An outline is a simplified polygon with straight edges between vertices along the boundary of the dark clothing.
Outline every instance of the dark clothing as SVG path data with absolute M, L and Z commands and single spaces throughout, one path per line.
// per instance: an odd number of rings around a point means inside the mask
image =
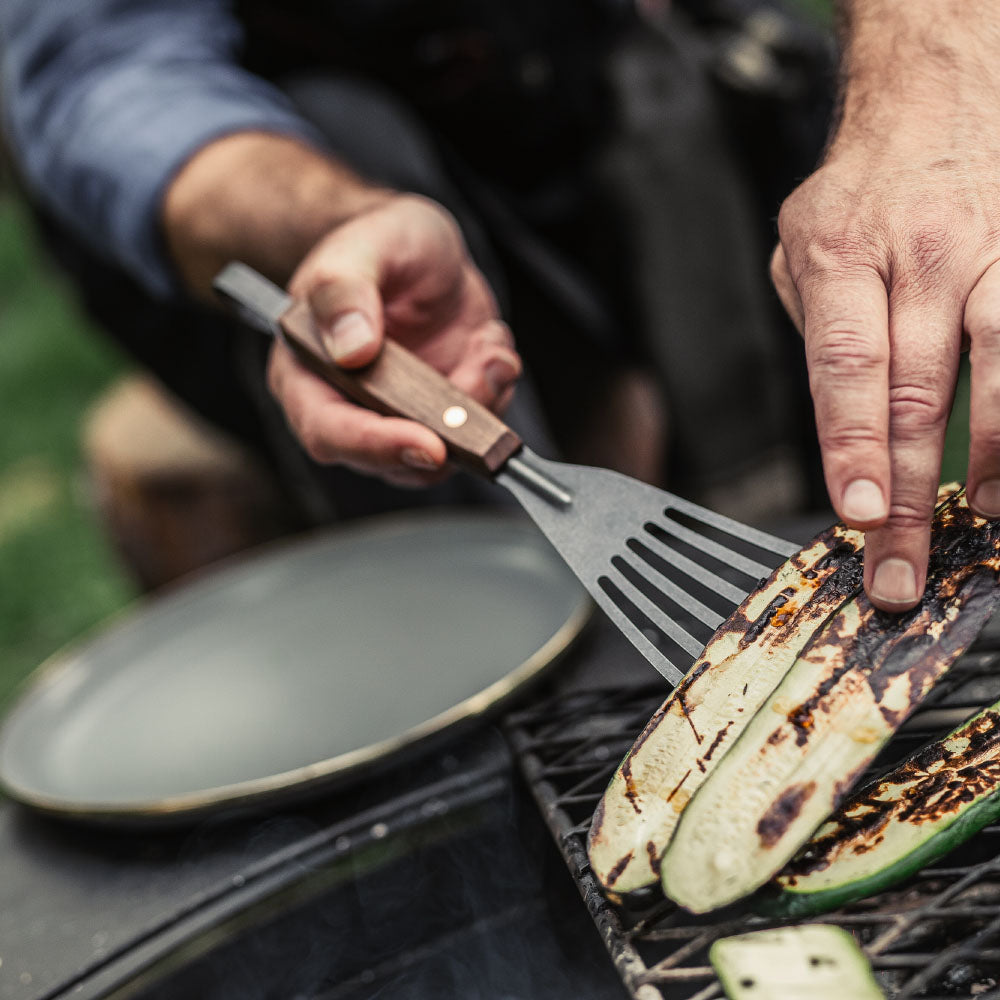
M 0 9 L 4 48 L 3 94 L 12 149 L 56 248 L 99 320 L 186 401 L 263 452 L 315 517 L 333 486 L 336 513 L 357 513 L 439 499 L 370 483 L 342 470 L 318 470 L 304 459 L 263 386 L 263 345 L 179 294 L 158 232 L 159 199 L 174 173 L 197 148 L 230 131 L 261 129 L 301 136 L 378 182 L 430 195 L 454 212 L 513 329 L 558 448 L 567 448 L 614 372 L 632 364 L 653 364 L 672 404 L 674 487 L 691 493 L 787 441 L 791 379 L 766 286 L 766 223 L 742 167 L 734 161 L 699 41 L 690 32 L 664 41 L 613 0 L 488 3 L 475 0 L 282 0 L 8 0 Z M 458 484 L 448 494 L 477 493 Z

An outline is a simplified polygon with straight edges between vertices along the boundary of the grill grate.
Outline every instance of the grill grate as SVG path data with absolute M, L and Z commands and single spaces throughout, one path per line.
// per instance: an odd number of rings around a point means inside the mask
M 646 905 L 622 906 L 606 900 L 591 872 L 584 847 L 591 816 L 615 768 L 665 695 L 662 686 L 616 690 L 589 690 L 560 695 L 509 716 L 505 726 L 513 751 L 625 986 L 635 1000 L 712 1000 L 724 995 L 707 958 L 709 945 L 719 937 L 791 922 L 743 914 L 693 916 L 659 897 Z M 1000 999 L 1000 827 L 996 824 L 896 888 L 814 919 L 849 929 L 867 953 L 882 987 L 891 999 L 952 1000 L 956 997 Z M 939 736 L 984 705 L 1000 699 L 1000 643 L 994 638 L 967 652 L 903 728 L 872 768 L 881 771 L 932 737 Z

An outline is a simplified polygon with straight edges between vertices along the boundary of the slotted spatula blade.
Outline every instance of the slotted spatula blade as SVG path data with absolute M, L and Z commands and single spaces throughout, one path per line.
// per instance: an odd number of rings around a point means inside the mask
M 417 419 L 442 436 L 455 460 L 510 490 L 602 608 L 637 649 L 671 684 L 677 685 L 718 626 L 779 563 L 798 550 L 798 546 L 722 516 L 672 494 L 611 471 L 556 462 L 535 456 L 494 414 L 460 392 L 446 378 L 394 341 L 387 340 L 377 360 L 362 369 L 346 370 L 325 359 L 308 308 L 244 264 L 231 263 L 215 278 L 215 288 L 252 325 L 283 338 L 304 365 L 357 401 L 381 412 Z
M 800 547 L 722 516 L 659 489 L 608 470 L 543 460 L 524 446 L 494 478 L 513 493 L 601 607 L 643 655 L 671 684 L 677 684 L 719 626 L 771 570 Z M 556 484 L 572 502 L 559 504 L 547 484 Z

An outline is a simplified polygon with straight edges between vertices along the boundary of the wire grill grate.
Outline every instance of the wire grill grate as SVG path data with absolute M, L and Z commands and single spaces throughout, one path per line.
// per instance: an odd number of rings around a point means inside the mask
M 515 756 L 628 992 L 638 1000 L 713 1000 L 724 995 L 708 960 L 708 948 L 715 939 L 753 929 L 777 926 L 783 921 L 745 914 L 694 916 L 659 897 L 644 907 L 617 905 L 604 897 L 590 871 L 585 846 L 591 816 L 615 768 L 664 697 L 662 686 L 616 690 L 590 690 L 556 696 L 507 717 L 505 728 Z M 1000 825 L 988 827 L 953 852 L 893 889 L 815 919 L 849 929 L 864 949 L 887 996 L 893 1000 L 953 1000 L 957 997 L 1000 999 Z M 1000 699 L 1000 644 L 995 641 L 965 654 L 875 763 L 873 770 L 882 770 L 927 740 L 941 735 L 983 706 Z

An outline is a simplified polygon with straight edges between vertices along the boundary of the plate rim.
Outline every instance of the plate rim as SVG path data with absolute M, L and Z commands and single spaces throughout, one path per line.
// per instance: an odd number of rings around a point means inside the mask
M 322 527 L 276 539 L 192 571 L 153 594 L 138 596 L 49 655 L 17 685 L 0 719 L 0 789 L 13 800 L 54 817 L 109 824 L 167 823 L 268 801 L 333 786 L 335 778 L 344 783 L 379 763 L 391 762 L 397 753 L 409 747 L 417 747 L 457 726 L 486 716 L 557 663 L 591 620 L 597 605 L 579 582 L 579 595 L 568 616 L 544 644 L 489 685 L 426 720 L 386 738 L 325 759 L 269 775 L 198 790 L 128 803 L 95 800 L 85 801 L 38 791 L 11 779 L 3 762 L 10 750 L 10 729 L 28 702 L 38 698 L 68 670 L 80 653 L 100 640 L 130 626 L 175 597 L 186 597 L 191 586 L 290 551 L 309 548 L 316 542 L 387 534 L 424 525 L 460 522 L 509 526 L 533 526 L 533 522 L 514 511 L 441 508 L 432 508 L 369 516 L 344 524 Z M 537 540 L 548 542 L 539 530 Z

